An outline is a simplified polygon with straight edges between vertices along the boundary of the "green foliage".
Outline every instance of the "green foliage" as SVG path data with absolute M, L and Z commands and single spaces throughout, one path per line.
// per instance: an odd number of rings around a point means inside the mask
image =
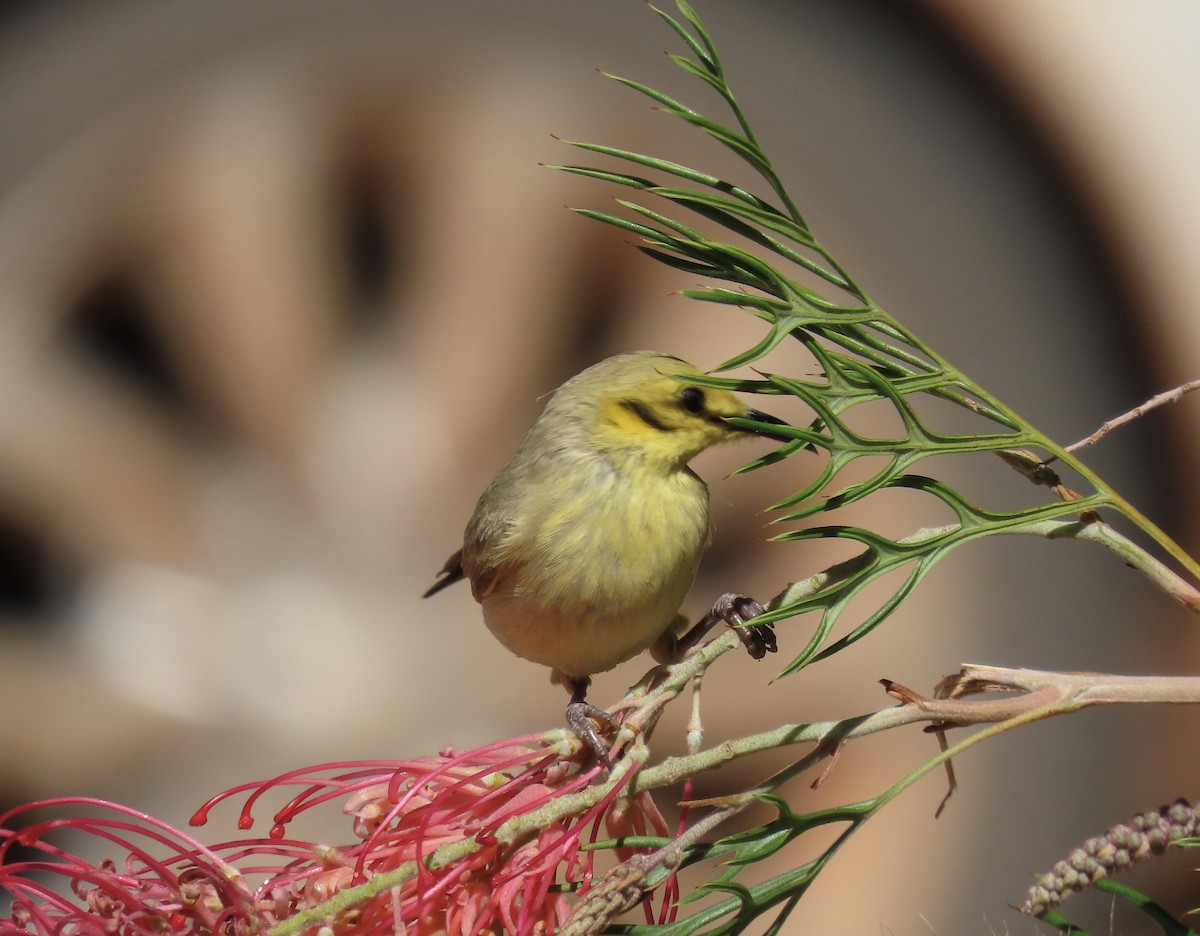
M 814 450 L 825 460 L 816 478 L 772 507 L 787 529 L 775 538 L 788 541 L 832 539 L 857 546 L 854 557 L 775 597 L 762 621 L 780 622 L 812 611 L 820 614 L 811 638 L 784 670 L 788 674 L 841 651 L 871 632 L 899 606 L 940 560 L 959 546 L 986 536 L 1008 533 L 1045 534 L 1048 520 L 1059 533 L 1100 523 L 1100 509 L 1121 515 L 1146 534 L 1196 579 L 1200 569 L 1175 543 L 1073 456 L 961 372 L 877 305 L 820 242 L 786 190 L 731 92 L 722 63 L 704 25 L 685 0 L 676 0 L 680 18 L 651 7 L 683 43 L 688 54 L 670 56 L 676 65 L 717 95 L 733 117 L 725 124 L 639 81 L 609 76 L 726 146 L 766 185 L 763 192 L 674 161 L 597 143 L 567 141 L 578 149 L 614 162 L 615 169 L 576 164 L 553 167 L 633 191 L 614 212 L 578 208 L 579 213 L 638 236 L 643 253 L 686 274 L 715 281 L 714 285 L 682 291 L 691 299 L 746 310 L 766 325 L 761 340 L 715 369 L 720 372 L 757 363 L 786 340 L 800 341 L 817 364 L 819 377 L 798 377 L 760 372 L 756 380 L 709 375 L 704 382 L 731 390 L 797 398 L 813 415 L 807 425 L 768 428 L 789 441 L 739 470 L 753 471 Z M 768 798 L 779 814 L 768 824 L 689 851 L 685 862 L 722 861 L 723 870 L 683 904 L 704 896 L 715 898 L 672 924 L 618 927 L 622 932 L 685 934 L 740 933 L 753 920 L 773 912 L 767 931 L 774 934 L 838 847 L 874 812 L 925 773 L 988 734 L 985 730 L 936 757 L 871 801 L 798 816 L 776 797 Z M 1011 510 L 976 504 L 943 480 L 913 470 L 931 457 L 963 453 L 997 455 L 1031 482 L 1029 505 Z M 948 509 L 954 522 L 897 539 L 863 527 L 829 522 L 799 525 L 888 490 L 917 491 Z M 836 842 L 815 859 L 753 886 L 737 880 L 744 867 L 773 854 L 814 827 L 845 822 Z M 889 576 L 900 581 L 855 624 L 838 636 L 834 630 L 849 604 L 874 582 Z M 930 401 L 952 404 L 975 416 L 976 432 L 937 432 L 923 415 Z M 900 434 L 874 437 L 855 425 L 856 407 L 884 404 L 899 419 Z M 1067 466 L 1086 486 L 1081 494 L 1063 485 L 1051 463 Z M 864 457 L 883 464 L 864 478 L 849 477 L 848 467 Z
M 611 75 L 620 83 L 652 99 L 661 109 L 695 126 L 734 152 L 768 186 L 769 196 L 670 160 L 594 143 L 570 142 L 577 148 L 635 166 L 636 172 L 576 165 L 556 168 L 627 188 L 666 203 L 660 211 L 634 199 L 617 200 L 628 215 L 580 208 L 578 213 L 638 235 L 642 252 L 679 270 L 730 284 L 683 291 L 694 300 L 741 307 L 767 324 L 762 340 L 718 366 L 718 371 L 756 363 L 787 338 L 804 344 L 822 373 L 816 380 L 764 373 L 756 380 L 710 377 L 710 384 L 740 391 L 797 397 L 815 414 L 811 424 L 784 431 L 792 440 L 739 470 L 750 472 L 806 450 L 822 451 L 826 463 L 814 481 L 774 506 L 777 523 L 793 524 L 823 515 L 887 489 L 917 490 L 942 502 L 957 518 L 956 528 L 899 541 L 860 527 L 834 524 L 786 530 L 777 540 L 839 539 L 861 545 L 857 559 L 841 564 L 816 593 L 778 596 L 764 620 L 777 622 L 810 612 L 821 612 L 813 637 L 783 671 L 790 673 L 849 646 L 884 621 L 938 562 L 958 546 L 987 535 L 1028 531 L 1032 524 L 1055 518 L 1097 519 L 1098 508 L 1112 508 L 1134 522 L 1195 576 L 1200 570 L 1171 540 L 1065 450 L 966 377 L 877 305 L 822 245 L 792 201 L 733 96 L 716 49 L 702 22 L 685 0 L 677 1 L 682 20 L 652 7 L 693 56 L 671 55 L 673 62 L 717 93 L 732 113 L 733 123 L 722 123 L 644 84 Z M 976 505 L 947 484 L 911 471 L 917 463 L 937 455 L 995 452 L 1060 497 L 1017 510 L 998 510 Z M 922 420 L 919 403 L 931 397 L 963 407 L 991 426 L 984 431 L 958 434 L 937 432 Z M 826 646 L 847 605 L 872 582 L 898 572 L 902 582 L 843 637 Z M 903 435 L 874 438 L 853 427 L 846 417 L 857 406 L 883 402 L 899 417 Z M 751 249 L 709 236 L 677 217 L 684 209 L 749 243 Z M 1058 485 L 1049 464 L 1057 460 L 1081 476 L 1090 488 L 1080 496 Z M 885 465 L 864 480 L 840 481 L 851 464 L 865 457 L 884 458 Z M 835 289 L 834 300 L 796 278 L 813 279 Z M 662 184 L 640 174 L 647 169 L 685 184 Z
M 719 899 L 671 924 L 659 925 L 634 925 L 616 928 L 622 932 L 660 936 L 690 936 L 694 933 L 725 934 L 741 932 L 756 918 L 779 907 L 768 933 L 779 927 L 819 872 L 832 857 L 841 843 L 882 804 L 881 799 L 799 815 L 793 812 L 785 801 L 774 795 L 764 795 L 759 798 L 777 810 L 776 818 L 763 826 L 725 837 L 711 844 L 692 849 L 684 861 L 685 865 L 711 860 L 724 861 L 724 870 L 715 879 L 703 885 L 680 902 L 685 905 L 710 895 L 717 895 Z M 745 867 L 771 857 L 804 833 L 823 826 L 841 823 L 847 824 L 836 843 L 816 858 L 752 886 L 745 885 L 735 880 Z
M 1161 906 L 1139 891 L 1122 883 L 1108 879 L 1095 882 L 1093 887 L 1115 897 L 1136 910 L 1151 921 L 1166 936 L 1200 936 L 1198 932 L 1175 918 Z M 1042 920 L 1058 928 L 1061 932 L 1075 936 L 1088 936 L 1087 932 L 1082 929 L 1057 912 L 1052 911 L 1043 915 Z

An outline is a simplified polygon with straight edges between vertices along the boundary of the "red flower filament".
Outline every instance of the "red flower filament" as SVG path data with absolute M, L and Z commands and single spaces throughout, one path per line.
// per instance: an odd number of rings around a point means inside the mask
M 581 847 L 586 833 L 593 843 L 603 820 L 610 834 L 667 834 L 668 828 L 647 794 L 621 798 L 636 770 L 629 768 L 598 802 L 550 820 L 525 821 L 529 816 L 585 788 L 601 774 L 598 766 L 586 771 L 536 734 L 465 752 L 447 750 L 437 756 L 399 762 L 343 762 L 291 772 L 264 783 L 243 784 L 215 797 L 194 815 L 192 825 L 204 824 L 215 805 L 246 794 L 237 825 L 244 831 L 253 825 L 252 811 L 265 795 L 300 787 L 275 814 L 268 837 L 238 839 L 210 847 L 136 810 L 86 798 L 51 799 L 0 815 L 0 892 L 12 898 L 8 917 L 0 917 L 0 936 L 75 936 L 79 934 L 258 934 L 280 927 L 280 933 L 362 936 L 373 934 L 473 934 L 500 929 L 515 936 L 553 932 L 569 919 L 574 894 L 586 894 L 594 878 L 594 852 Z M 337 847 L 285 837 L 288 824 L 300 814 L 333 803 L 350 816 L 356 841 Z M 56 841 L 67 830 L 101 839 L 124 858 L 92 865 Z M 36 818 L 48 808 L 73 814 L 47 820 Z M 30 858 L 13 854 L 18 845 L 36 853 Z M 14 821 L 29 822 L 13 831 Z

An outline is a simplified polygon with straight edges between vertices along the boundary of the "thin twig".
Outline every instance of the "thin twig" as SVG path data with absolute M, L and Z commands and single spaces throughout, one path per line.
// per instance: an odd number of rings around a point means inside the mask
M 589 936 L 602 932 L 615 917 L 636 905 L 667 876 L 674 873 L 681 863 L 688 848 L 692 847 L 717 826 L 750 805 L 750 801 L 728 806 L 707 815 L 653 853 L 638 855 L 613 868 L 589 890 L 586 896 L 573 910 L 569 919 L 559 932 L 561 936 Z
M 814 749 L 752 790 L 690 803 L 717 807 L 722 819 L 837 753 L 846 741 L 922 721 L 939 727 L 989 724 L 972 738 L 1093 705 L 1111 703 L 1200 703 L 1200 677 L 1137 677 L 1050 673 L 965 665 L 953 682 L 957 689 L 934 699 L 912 694 L 899 706 L 843 720 L 781 726 L 649 765 L 644 731 L 651 729 L 665 707 L 721 656 L 742 647 L 739 635 L 730 628 L 674 664 L 651 672 L 610 713 L 626 715 L 611 752 L 617 758 L 606 782 L 551 800 L 536 810 L 511 818 L 493 832 L 494 841 L 508 844 L 524 838 L 567 816 L 577 815 L 599 802 L 631 770 L 636 771 L 628 792 L 667 787 L 745 756 L 794 744 L 812 744 Z M 1191 610 L 1200 612 L 1200 593 L 1142 548 L 1103 523 L 1042 519 L 1011 528 L 1008 532 L 1091 541 L 1107 548 Z M 341 890 L 335 897 L 274 926 L 269 936 L 289 936 L 405 882 L 417 874 L 417 862 L 411 861 L 359 885 Z M 774 608 L 812 594 L 851 574 L 865 559 L 860 555 L 791 585 L 769 603 Z M 425 867 L 435 871 L 482 848 L 474 837 L 444 845 L 422 859 Z M 920 530 L 898 541 L 909 545 L 952 531 L 954 526 Z M 976 701 L 961 696 L 987 691 L 1013 692 L 1009 699 Z M 578 743 L 571 733 L 562 728 L 545 734 L 546 743 Z M 944 751 L 937 761 L 945 763 L 949 752 Z M 713 817 L 704 817 L 706 830 Z
M 1033 721 L 1103 704 L 1200 704 L 1200 677 L 1126 676 L 1092 673 L 1059 673 L 964 664 L 958 676 L 943 682 L 938 698 L 919 697 L 909 689 L 906 704 L 839 721 L 786 725 L 726 742 L 712 748 L 643 767 L 650 752 L 638 742 L 627 746 L 605 782 L 550 800 L 536 810 L 506 820 L 491 834 L 494 841 L 512 844 L 563 818 L 580 814 L 598 802 L 631 770 L 638 771 L 628 786 L 630 793 L 678 784 L 683 780 L 745 756 L 798 743 L 814 744 L 813 750 L 750 790 L 690 803 L 694 806 L 715 806 L 718 811 L 700 820 L 704 832 L 829 756 L 846 741 L 917 722 L 931 722 L 938 726 L 989 725 L 969 741 Z M 417 862 L 409 861 L 272 927 L 269 936 L 291 936 L 416 876 Z M 666 683 L 674 683 L 686 670 L 698 675 L 719 656 L 741 645 L 738 636 L 729 630 L 685 660 L 669 668 Z M 483 845 L 476 836 L 441 846 L 421 860 L 428 869 L 437 870 L 478 851 Z M 655 711 L 678 692 L 651 693 L 640 702 Z M 1000 691 L 1013 693 L 1008 699 L 969 700 L 965 695 Z M 653 869 L 662 869 L 671 843 L 654 857 Z M 961 743 L 929 763 L 941 763 L 963 748 Z M 566 731 L 558 729 L 545 735 L 549 744 Z
M 1102 424 L 1099 429 L 1087 437 L 1065 447 L 1065 451 L 1070 452 L 1092 445 L 1114 429 L 1141 416 L 1162 405 L 1176 402 L 1185 395 L 1200 387 L 1200 379 L 1196 379 L 1159 394 L 1129 411 Z

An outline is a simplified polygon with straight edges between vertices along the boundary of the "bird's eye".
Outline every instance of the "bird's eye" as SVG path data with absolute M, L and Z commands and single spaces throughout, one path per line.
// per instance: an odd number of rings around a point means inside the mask
M 680 400 L 683 407 L 689 412 L 696 415 L 702 414 L 705 409 L 705 396 L 703 390 L 699 388 L 690 386 L 683 389 L 680 395 Z

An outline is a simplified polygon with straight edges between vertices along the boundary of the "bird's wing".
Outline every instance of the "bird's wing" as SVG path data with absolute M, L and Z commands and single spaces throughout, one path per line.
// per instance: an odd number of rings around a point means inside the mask
M 519 567 L 519 563 L 512 554 L 511 541 L 507 544 L 509 548 L 503 548 L 496 545 L 502 536 L 496 528 L 476 530 L 477 536 L 468 538 L 461 555 L 463 571 L 469 578 L 474 598 L 480 603 L 504 584 Z
M 481 570 L 471 581 L 473 594 L 476 600 L 481 602 L 499 588 L 508 577 L 514 567 L 512 563 L 503 563 L 494 567 Z
M 474 565 L 470 578 L 473 595 L 477 601 L 481 601 L 495 591 L 509 576 L 516 567 L 516 562 L 502 560 L 490 567 L 478 567 L 478 558 L 487 552 L 480 548 L 481 544 L 475 543 L 476 547 L 467 559 L 468 564 Z M 438 574 L 438 580 L 423 594 L 422 598 L 427 598 L 468 577 L 464 565 L 465 546 L 450 557 Z

